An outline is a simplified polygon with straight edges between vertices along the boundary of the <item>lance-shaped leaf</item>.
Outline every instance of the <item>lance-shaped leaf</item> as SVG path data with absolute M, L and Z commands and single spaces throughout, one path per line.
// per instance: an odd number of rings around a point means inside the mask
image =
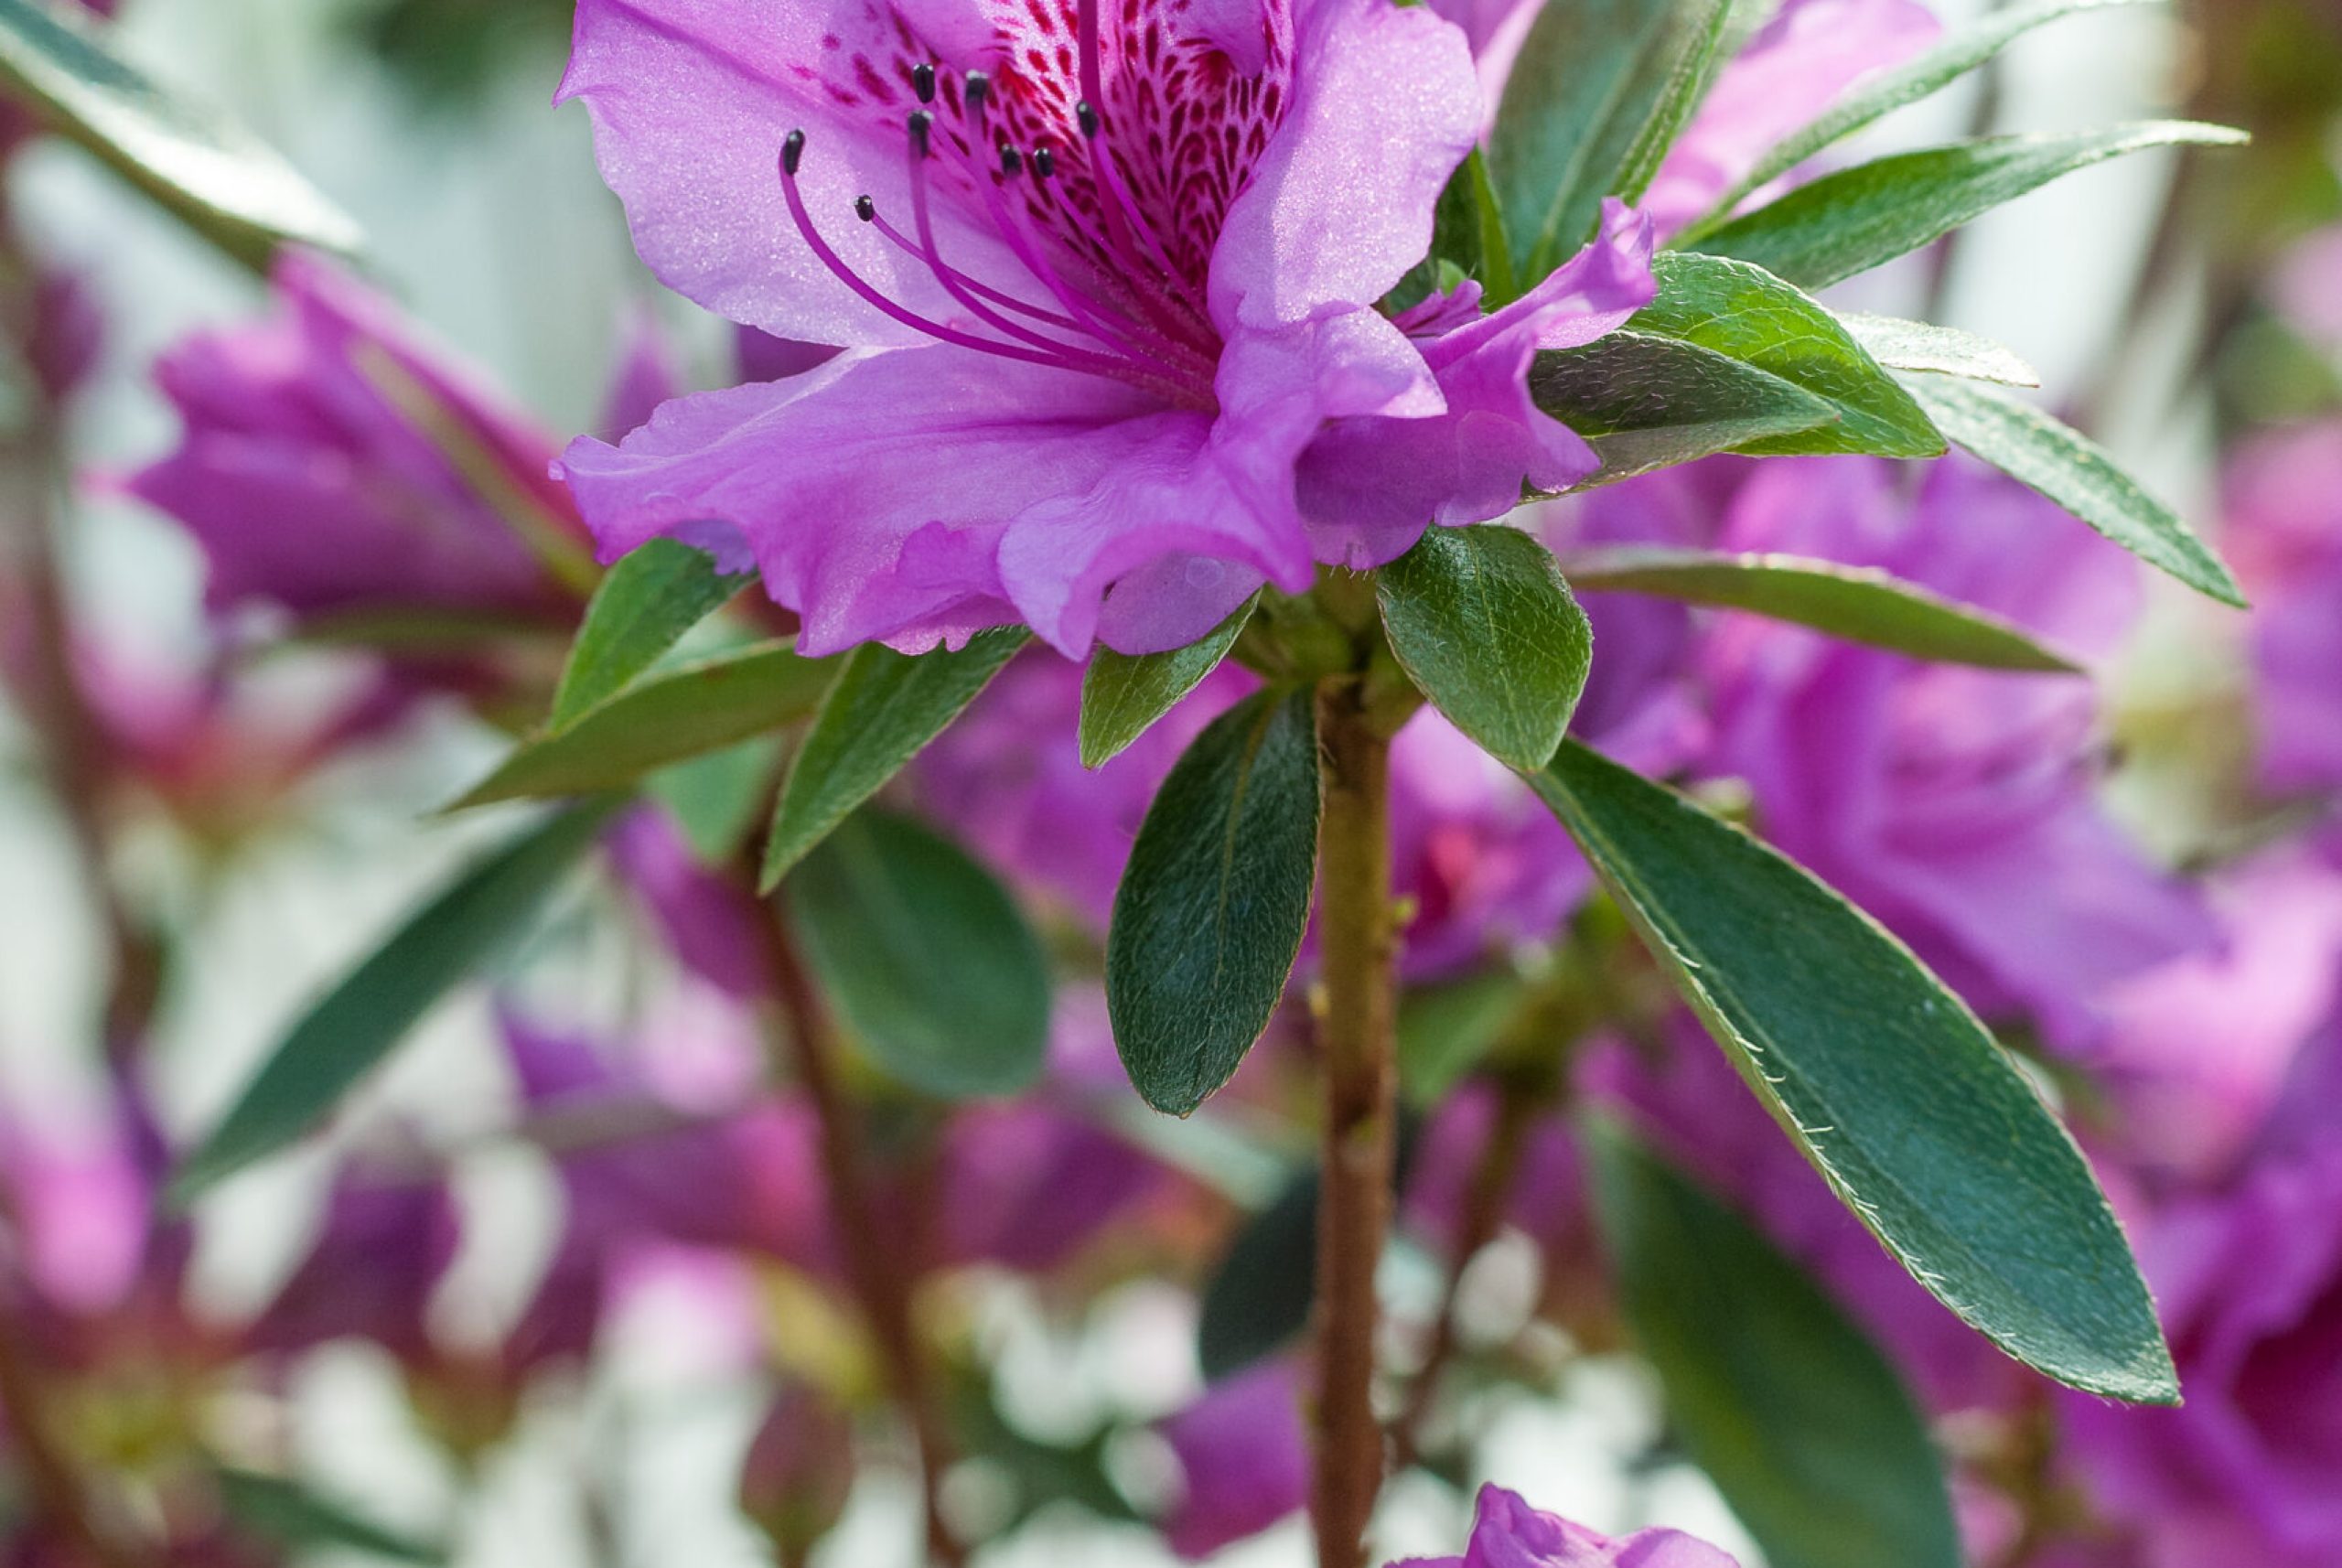
M 1100 645 L 1084 673 L 1079 725 L 1080 756 L 1084 768 L 1097 768 L 1129 746 L 1217 668 L 1244 629 L 1257 602 L 1256 594 L 1203 638 L 1181 649 L 1144 655 L 1124 655 Z
M 853 650 L 804 736 L 783 786 L 762 868 L 762 887 L 768 892 L 814 844 L 890 779 L 966 708 L 1031 636 L 1024 628 L 999 628 L 977 633 L 963 647 L 909 657 L 873 642 Z
M 2047 497 L 2124 549 L 2203 594 L 2239 607 L 2246 602 L 2227 567 L 2182 520 L 2144 490 L 2103 449 L 2047 413 L 1997 389 L 1935 376 L 1907 376 L 1906 383 L 1946 435 L 1971 453 Z
M 1044 951 L 1013 899 L 988 871 L 952 843 L 900 816 L 864 810 L 842 823 L 801 861 L 788 880 L 788 900 L 810 960 L 841 1014 L 877 1062 L 904 1084 L 941 1098 L 1009 1094 L 1029 1086 L 1043 1068 L 1048 1040 L 1050 990 Z
M 1631 545 L 1574 556 L 1566 567 L 1572 584 L 1584 592 L 1630 592 L 1707 606 L 1741 609 L 1809 627 L 1845 639 L 1929 660 L 2004 670 L 2071 673 L 2080 668 L 2003 617 L 1953 601 L 1875 568 L 1852 566 L 1824 559 L 1770 553 L 1728 553 Z
M 2031 388 L 2039 384 L 2038 373 L 2013 351 L 1989 338 L 1950 327 L 1856 312 L 1838 312 L 1838 319 L 1877 363 L 1894 370 L 1928 372 Z
M 1520 278 L 1541 278 L 1593 233 L 1605 196 L 1626 190 L 1632 176 L 1646 180 L 1681 120 L 1715 41 L 1722 0 L 1576 0 L 1542 8 L 1520 46 L 1489 137 L 1488 161 Z
M 731 746 L 812 713 L 839 672 L 837 660 L 803 660 L 785 642 L 766 642 L 667 671 L 609 696 L 565 725 L 524 741 L 492 774 L 456 803 L 457 810 L 510 799 L 566 796 L 628 787 L 654 769 Z
M 1314 1165 L 1296 1172 L 1274 1199 L 1238 1227 L 1206 1285 L 1198 1319 L 1197 1352 L 1205 1380 L 1214 1383 L 1248 1368 L 1295 1342 L 1305 1329 L 1315 1297 L 1320 1177 Z
M 1593 488 L 1773 437 L 1829 426 L 1840 416 L 1831 403 L 1770 373 L 1696 344 L 1621 329 L 1578 349 L 1539 353 L 1530 372 L 1530 391 L 1538 406 L 1588 440 L 1603 466 L 1576 489 Z
M 2022 1073 L 1963 1004 L 1881 926 L 1783 856 L 1679 795 L 1570 742 L 1531 782 L 1569 831 L 1673 982 L 1748 1083 L 1842 1198 L 1924 1287 L 2020 1361 L 2085 1391 L 2143 1402 L 2175 1402 L 2176 1380 L 2150 1299 L 2117 1222 L 2081 1154 Z
M 0 0 L 0 91 L 32 108 L 49 127 L 84 147 L 225 253 L 263 272 L 281 245 L 298 244 L 343 252 L 356 252 L 362 238 L 356 225 L 274 152 L 224 116 L 166 91 L 112 51 L 100 21 L 59 0 Z
M 1692 253 L 1664 253 L 1653 259 L 1658 295 L 1628 322 L 1627 330 L 1692 343 L 1778 377 L 1827 402 L 1836 416 L 1833 422 L 1799 434 L 1755 439 L 1740 448 L 1755 455 L 1861 453 L 1902 458 L 1940 456 L 1946 446 L 1917 403 L 1823 306 L 1758 266 Z
M 1723 224 L 1751 194 L 1831 145 L 1896 109 L 1926 98 L 1993 58 L 2014 39 L 2041 25 L 2076 12 L 2151 2 L 2147 0 L 2041 0 L 2037 3 L 1996 7 L 1947 33 L 1933 47 L 1897 68 L 1871 78 L 1767 152 L 1745 177 L 1725 191 L 1708 213 L 1679 232 L 1673 243 L 1688 246 Z
M 338 1502 L 295 1480 L 223 1466 L 212 1474 L 223 1510 L 240 1528 L 297 1551 L 328 1549 L 410 1563 L 442 1563 L 447 1559 L 443 1548 L 367 1520 Z
M 341 1097 L 383 1059 L 414 1025 L 451 989 L 497 962 L 532 929 L 540 910 L 621 801 L 603 800 L 582 804 L 551 818 L 465 870 L 322 998 L 287 1033 L 220 1122 L 181 1166 L 170 1187 L 171 1201 L 182 1204 L 224 1177 L 287 1146 L 323 1122 Z
M 1540 768 L 1556 750 L 1585 687 L 1590 664 L 1593 632 L 1549 551 L 1525 532 L 1498 524 L 1428 530 L 1409 553 L 1376 572 L 1377 599 L 1393 652 L 1413 682 L 1453 724 L 1488 753 L 1520 770 Z
M 1774 1568 L 1960 1568 L 1962 1557 L 1944 1477 L 1920 1413 L 1890 1362 L 1813 1282 L 1749 1224 L 1607 1120 L 1595 1119 L 1585 1128 L 1598 1217 L 1624 1308 L 1639 1350 L 1659 1372 L 1672 1428 L 1762 1547 Z
M 1144 1100 L 1159 1111 L 1185 1116 L 1232 1075 L 1273 1015 L 1300 948 L 1313 889 L 1318 808 L 1318 760 L 1313 696 L 1306 688 L 1259 692 L 1208 725 L 1183 755 L 1159 790 L 1141 827 L 1118 889 L 1109 932 L 1106 982 L 1112 1031 L 1125 1069 Z
M 663 537 L 644 542 L 612 567 L 596 588 L 564 668 L 553 705 L 549 728 L 561 729 L 642 674 L 704 618 L 732 597 L 754 575 L 720 575 L 707 553 Z
M 2250 139 L 2231 128 L 2185 122 L 2153 122 L 2085 133 L 1993 137 L 1894 155 L 1825 176 L 1708 233 L 1695 242 L 1698 251 L 1745 259 L 1804 289 L 1818 289 L 1918 249 L 1989 210 L 2069 173 L 2134 151 L 2177 145 L 2235 145 Z

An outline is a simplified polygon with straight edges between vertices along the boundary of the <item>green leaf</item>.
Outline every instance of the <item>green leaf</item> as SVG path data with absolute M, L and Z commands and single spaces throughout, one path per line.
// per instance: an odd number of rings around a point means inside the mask
M 856 647 L 846 660 L 800 746 L 782 789 L 765 856 L 761 884 L 768 892 L 832 829 L 888 781 L 967 707 L 1031 636 L 1022 627 L 994 628 L 974 634 L 962 649 L 908 656 L 875 643 Z
M 744 843 L 769 806 L 783 742 L 779 736 L 766 735 L 660 769 L 643 779 L 644 790 L 668 808 L 696 858 L 704 865 L 736 866 Z
M 1080 759 L 1084 768 L 1098 768 L 1133 743 L 1218 667 L 1244 628 L 1258 600 L 1257 593 L 1201 639 L 1178 650 L 1137 656 L 1120 654 L 1101 645 L 1096 649 L 1083 677 L 1079 729 Z
M 222 1508 L 238 1527 L 294 1549 L 331 1548 L 412 1563 L 440 1563 L 447 1560 L 443 1548 L 401 1534 L 360 1517 L 297 1481 L 225 1466 L 212 1474 Z
M 2028 387 L 2039 385 L 2038 373 L 2013 351 L 1988 338 L 1950 327 L 1856 312 L 1838 312 L 1838 320 L 1878 363 L 1895 370 L 1928 372 Z
M 1741 449 L 1755 455 L 1860 453 L 1896 457 L 1939 456 L 1946 446 L 1915 401 L 1861 346 L 1831 313 L 1796 288 L 1747 263 L 1696 254 L 1663 252 L 1652 261 L 1659 295 L 1628 323 L 1628 330 L 1692 343 L 1772 374 L 1824 400 L 1837 415 L 1836 422 L 1801 433 L 1751 441 Z
M 1660 1375 L 1672 1427 L 1777 1568 L 1960 1568 L 1962 1554 L 1942 1471 L 1920 1413 L 1892 1365 L 1814 1283 L 1756 1229 L 1605 1118 L 1585 1125 L 1596 1208 L 1624 1307 L 1638 1348 Z
M 754 574 L 720 575 L 707 553 L 670 539 L 652 539 L 628 554 L 608 571 L 595 593 L 558 685 L 548 727 L 560 730 L 627 685 L 669 650 L 690 629 L 738 592 Z
M 1539 407 L 1588 440 L 1603 467 L 1576 489 L 1594 488 L 1772 437 L 1829 426 L 1840 417 L 1830 403 L 1778 377 L 1698 345 L 1621 329 L 1578 349 L 1538 353 L 1530 374 L 1530 392 Z
M 1433 242 L 1427 253 L 1393 291 L 1389 305 L 1397 308 L 1412 306 L 1458 275 L 1481 282 L 1485 307 L 1495 310 L 1520 295 L 1500 207 L 1483 153 L 1476 147 L 1449 178 L 1435 207 Z
M 1320 1185 L 1318 1170 L 1312 1166 L 1297 1171 L 1273 1201 L 1246 1219 L 1235 1233 L 1209 1279 L 1200 1305 L 1197 1347 L 1201 1373 L 1209 1383 L 1241 1372 L 1296 1341 L 1305 1330 L 1315 1294 L 1316 1228 Z
M 551 817 L 465 869 L 320 1000 L 285 1035 L 222 1121 L 183 1164 L 168 1190 L 170 1201 L 180 1206 L 225 1177 L 293 1144 L 323 1121 L 341 1097 L 379 1063 L 446 993 L 501 960 L 532 927 L 539 912 L 622 800 L 590 801 Z
M 357 226 L 272 150 L 221 114 L 166 91 L 113 52 L 103 24 L 78 7 L 51 0 L 0 0 L 0 91 L 27 106 L 52 129 L 85 148 L 223 252 L 257 271 L 266 271 L 280 246 L 295 244 L 350 254 L 363 242 Z
M 1598 221 L 1602 199 L 1655 167 L 1653 124 L 1679 129 L 1684 96 L 1698 79 L 1703 50 L 1713 48 L 1720 0 L 1577 0 L 1543 8 L 1524 39 L 1502 95 L 1488 142 L 1490 173 L 1508 228 L 1518 277 L 1540 279 L 1587 239 Z
M 2176 1380 L 2151 1303 L 2119 1227 L 2080 1153 L 2018 1069 L 1967 1008 L 1896 939 L 1801 868 L 1677 794 L 1570 742 L 1531 784 L 1567 828 L 1672 981 L 1749 1084 L 1832 1187 L 1924 1287 L 2020 1361 L 2081 1390 L 2148 1403 L 2176 1401 Z
M 758 643 L 657 674 L 607 698 L 565 726 L 527 739 L 489 777 L 449 808 L 465 809 L 511 799 L 566 796 L 628 787 L 653 770 L 736 745 L 812 713 L 838 672 L 838 660 L 802 659 L 784 641 Z
M 1233 1074 L 1273 1014 L 1299 950 L 1313 890 L 1318 805 L 1318 763 L 1313 694 L 1305 688 L 1259 692 L 1207 726 L 1173 768 L 1145 815 L 1118 889 L 1109 932 L 1106 981 L 1112 1026 L 1125 1069 L 1143 1098 L 1158 1111 L 1186 1116 Z
M 1558 746 L 1587 680 L 1593 633 L 1551 553 L 1521 530 L 1492 524 L 1463 528 L 1431 527 L 1407 553 L 1376 572 L 1376 589 L 1381 618 L 1401 666 L 1444 715 L 1490 755 L 1521 770 L 1542 767 Z
M 1822 177 L 1699 238 L 1697 251 L 1750 261 L 1801 288 L 1818 289 L 1918 249 L 1980 215 L 2067 174 L 2134 151 L 2175 145 L 2236 145 L 2250 138 L 2227 127 L 2183 122 L 2152 122 L 2086 133 L 1986 138 L 1890 156 Z
M 1013 899 L 988 871 L 953 843 L 908 819 L 867 809 L 846 819 L 803 858 L 787 880 L 788 902 L 812 966 L 846 1022 L 881 1066 L 908 1086 L 941 1098 L 1009 1094 L 1028 1086 L 1042 1070 L 1048 1040 L 1050 989 L 1044 951 Z
M 1721 226 L 1751 194 L 1842 139 L 1895 110 L 1926 98 L 1993 58 L 2012 40 L 2033 28 L 2074 12 L 2141 3 L 2137 0 L 2047 0 L 2044 3 L 1995 8 L 1946 34 L 1930 48 L 1895 70 L 1873 78 L 1773 147 L 1700 219 L 1679 232 L 1672 243 L 1689 246 Z
M 1402 1093 L 1407 1104 L 1423 1110 L 1435 1105 L 1492 1051 L 1528 1004 L 1528 989 L 1519 975 L 1504 968 L 1478 972 L 1450 982 L 1409 986 L 1401 998 L 1397 1021 L 1397 1068 Z
M 1909 375 L 1904 381 L 1950 440 L 2050 499 L 2124 549 L 2209 597 L 2243 608 L 2247 601 L 2227 567 L 2177 516 L 2143 489 L 2103 449 L 2056 418 L 1997 389 L 1939 377 Z
M 1823 559 L 1766 553 L 1730 554 L 1656 547 L 1620 547 L 1574 557 L 1565 571 L 1581 592 L 1632 592 L 1701 605 L 1746 610 L 1821 630 L 1832 636 L 1922 659 L 2000 670 L 2075 673 L 2080 666 L 2034 639 L 2023 628 L 1988 611 L 1964 606 L 1875 568 L 1853 566 Z

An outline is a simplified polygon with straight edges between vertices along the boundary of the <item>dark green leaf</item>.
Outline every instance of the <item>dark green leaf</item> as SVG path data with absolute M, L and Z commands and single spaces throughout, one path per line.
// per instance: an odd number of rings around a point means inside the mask
M 222 1508 L 237 1526 L 293 1549 L 332 1548 L 414 1563 L 438 1563 L 446 1561 L 444 1549 L 392 1530 L 362 1518 L 295 1480 L 223 1466 L 213 1473 Z
M 1587 439 L 1603 463 L 1599 471 L 1576 488 L 1593 488 L 1779 435 L 1829 426 L 1840 416 L 1830 403 L 1768 372 L 1694 344 L 1621 329 L 1578 349 L 1538 353 L 1530 375 L 1531 392 L 1538 406 Z
M 1606 1120 L 1587 1123 L 1597 1212 L 1627 1316 L 1640 1350 L 1660 1374 L 1673 1428 L 1778 1568 L 1960 1568 L 1962 1555 L 1942 1471 L 1919 1412 L 1889 1361 L 1800 1269 L 1746 1222 Z
M 768 892 L 825 834 L 888 781 L 962 712 L 1030 638 L 1022 627 L 979 631 L 962 649 L 907 656 L 873 642 L 854 649 L 801 742 L 783 787 L 764 860 L 761 886 Z
M 489 777 L 450 808 L 462 809 L 510 799 L 565 796 L 631 786 L 646 774 L 679 761 L 721 750 L 812 713 L 839 671 L 836 660 L 803 660 L 785 641 L 757 644 L 650 676 L 589 708 L 572 724 L 525 741 Z
M 1241 1371 L 1296 1341 L 1305 1328 L 1314 1300 L 1319 1175 L 1314 1166 L 1298 1171 L 1277 1197 L 1239 1228 L 1211 1274 L 1201 1302 L 1197 1347 L 1200 1369 L 1207 1381 L 1217 1381 Z
M 1971 1012 L 1895 938 L 1799 867 L 1681 796 L 1568 742 L 1550 767 L 1531 778 L 1734 1064 L 1838 1193 L 1925 1287 L 2018 1359 L 2073 1387 L 2127 1400 L 2166 1403 L 2177 1399 L 2175 1378 L 2149 1297 L 2117 1223 L 2080 1153 L 2023 1075 Z
M 1928 372 L 2021 386 L 2038 386 L 2038 374 L 2013 351 L 1988 338 L 1953 328 L 1856 312 L 1840 312 L 1837 318 L 1879 364 L 1896 370 Z
M 183 1204 L 218 1181 L 295 1142 L 325 1119 L 341 1097 L 379 1063 L 448 991 L 493 964 L 527 933 L 539 911 L 621 801 L 586 802 L 549 819 L 466 869 L 312 1007 L 284 1037 L 226 1116 L 179 1169 L 169 1190 L 172 1202 Z
M 0 91 L 27 106 L 50 127 L 84 147 L 219 249 L 254 270 L 266 270 L 280 246 L 296 244 L 348 253 L 362 243 L 357 226 L 274 152 L 224 116 L 165 91 L 111 51 L 103 23 L 61 0 L 0 0 Z
M 1664 548 L 1624 547 L 1574 557 L 1566 567 L 1571 583 L 1584 592 L 1621 591 L 1745 610 L 1816 628 L 1836 637 L 1928 660 L 2012 671 L 2074 672 L 2079 666 L 2036 640 L 2021 627 L 1989 612 L 1957 603 L 1875 568 L 1852 566 L 1823 559 L 1765 553 L 1728 554 Z
M 1143 1098 L 1157 1110 L 1185 1116 L 1232 1075 L 1273 1014 L 1299 950 L 1313 890 L 1318 803 L 1318 763 L 1313 696 L 1305 689 L 1262 691 L 1222 715 L 1198 736 L 1166 779 L 1142 825 L 1117 893 L 1109 936 L 1106 982 L 1112 1028 L 1123 1064 Z
M 913 1088 L 945 1099 L 1012 1093 L 1029 1085 L 1041 1070 L 1047 1047 L 1050 993 L 1045 953 L 1011 897 L 986 870 L 951 842 L 904 818 L 865 810 L 846 819 L 803 858 L 787 881 L 788 900 L 811 961 L 847 1024 L 886 1070 Z
M 1697 251 L 1750 261 L 1801 288 L 1818 289 L 1912 252 L 1989 210 L 2067 174 L 2131 152 L 2175 145 L 2235 145 L 2250 138 L 2228 127 L 2180 122 L 2154 122 L 2079 134 L 1993 137 L 1895 155 L 1822 177 L 1699 238 Z
M 1772 148 L 1699 220 L 1681 231 L 1672 242 L 1687 246 L 1721 225 L 1749 195 L 1832 145 L 1892 111 L 1928 96 L 1993 57 L 2013 39 L 2040 25 L 2075 12 L 2140 3 L 2136 0 L 2047 0 L 2043 3 L 1994 8 L 1947 33 L 1937 44 L 1902 66 L 1875 77 Z
M 1497 523 L 1477 527 L 1429 529 L 1410 551 L 1375 574 L 1378 602 L 1392 650 L 1413 682 L 1451 722 L 1489 754 L 1519 769 L 1540 768 L 1558 746 L 1587 680 L 1593 632 L 1548 550 L 1526 532 Z
M 1653 259 L 1659 295 L 1628 324 L 1628 331 L 1690 342 L 1778 377 L 1829 403 L 1837 421 L 1802 433 L 1754 440 L 1741 449 L 1756 455 L 1858 453 L 1901 457 L 1938 456 L 1946 446 L 1916 402 L 1824 307 L 1757 266 L 1703 255 L 1667 252 Z
M 753 575 L 720 575 L 707 553 L 669 539 L 652 539 L 627 555 L 609 570 L 594 595 L 560 681 L 547 728 L 560 730 L 626 686 L 668 651 L 690 629 L 738 592 Z
M 1939 377 L 1913 375 L 1905 381 L 1946 435 L 1965 449 L 2047 497 L 2111 540 L 2204 595 L 2243 607 L 2242 593 L 2226 566 L 2176 515 L 2148 494 L 2094 443 L 2050 415 L 1997 389 Z
M 1131 745 L 1216 669 L 1243 630 L 1258 600 L 1255 595 L 1202 639 L 1179 650 L 1137 656 L 1121 654 L 1100 645 L 1084 674 L 1079 725 L 1080 754 L 1084 768 L 1097 768 Z
M 1503 93 L 1488 146 L 1490 172 L 1505 219 L 1518 277 L 1540 279 L 1587 239 L 1598 222 L 1601 200 L 1655 166 L 1653 124 L 1677 129 L 1685 93 L 1698 82 L 1703 50 L 1714 48 L 1720 0 L 1575 0 L 1542 8 L 1523 42 Z

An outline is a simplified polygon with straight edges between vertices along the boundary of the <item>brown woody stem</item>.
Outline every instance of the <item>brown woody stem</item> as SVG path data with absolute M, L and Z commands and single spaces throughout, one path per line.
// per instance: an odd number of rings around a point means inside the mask
M 1317 701 L 1322 773 L 1320 938 L 1324 977 L 1319 1028 L 1327 1094 L 1317 1264 L 1318 1427 L 1313 1498 L 1320 1568 L 1358 1568 L 1383 1473 L 1382 1430 L 1371 1404 L 1379 1312 L 1374 1281 L 1389 1220 L 1394 1136 L 1396 918 L 1391 892 L 1388 817 L 1389 736 L 1369 706 L 1366 682 L 1336 678 L 1321 684 Z

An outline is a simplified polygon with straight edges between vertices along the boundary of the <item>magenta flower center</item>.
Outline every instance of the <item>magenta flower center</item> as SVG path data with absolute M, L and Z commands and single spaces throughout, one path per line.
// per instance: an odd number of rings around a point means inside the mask
M 964 348 L 1142 385 L 1180 403 L 1209 407 L 1220 339 L 1206 307 L 1210 258 L 1223 222 L 1290 101 L 1290 18 L 1282 0 L 1258 7 L 1260 69 L 1242 71 L 1225 46 L 1190 25 L 1198 0 L 1123 0 L 1101 27 L 1099 0 L 994 0 L 990 70 L 946 70 L 897 11 L 886 16 L 884 59 L 854 51 L 823 83 L 835 102 L 902 127 L 908 210 L 888 211 L 865 194 L 854 213 L 931 273 L 962 314 L 942 322 L 907 307 L 855 272 L 826 241 L 795 179 L 807 148 L 803 131 L 790 132 L 780 156 L 782 180 L 791 216 L 816 256 L 874 307 L 916 330 Z M 939 243 L 938 203 L 994 231 L 1020 270 L 1012 277 L 973 277 Z

